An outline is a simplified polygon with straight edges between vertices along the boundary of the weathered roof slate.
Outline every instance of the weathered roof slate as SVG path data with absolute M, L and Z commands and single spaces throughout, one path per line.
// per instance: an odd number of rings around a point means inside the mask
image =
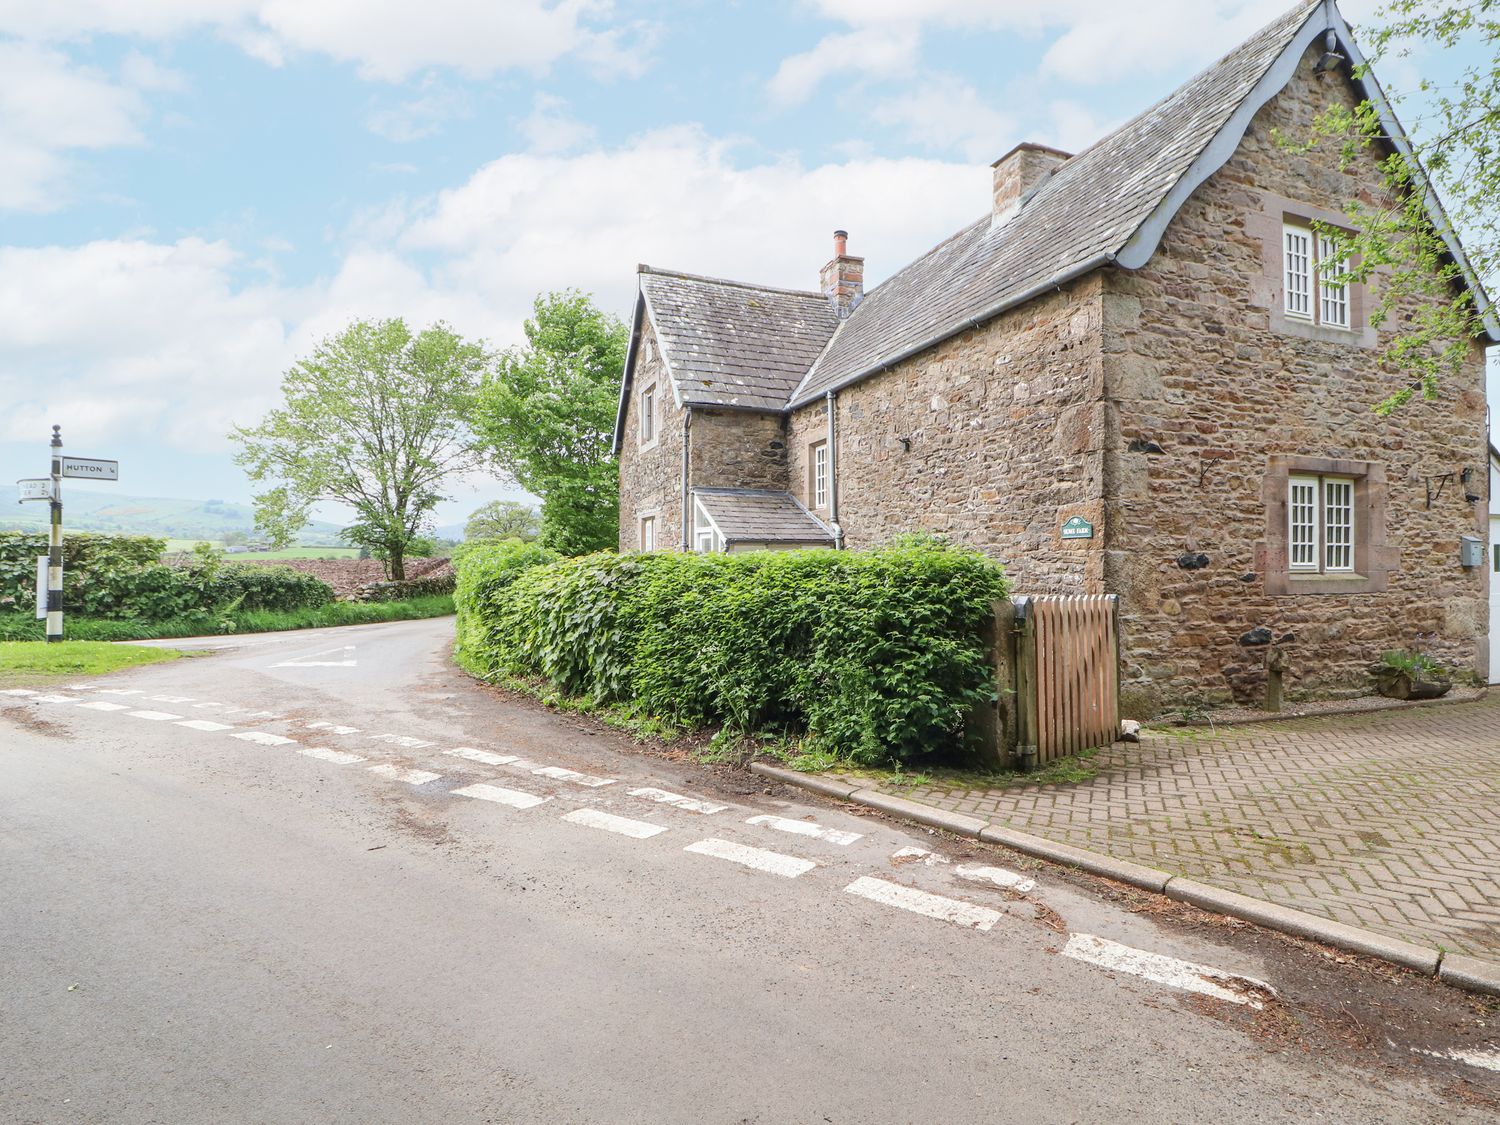
M 849 317 L 792 396 L 791 405 L 799 405 L 929 342 L 945 330 L 955 330 L 1007 301 L 1062 282 L 1120 252 L 1322 4 L 1322 0 L 1306 0 L 1180 88 L 1090 148 L 1061 164 L 1010 221 L 994 229 L 988 215 L 956 234 L 871 291 Z
M 829 528 L 814 516 L 789 493 L 763 490 L 696 488 L 693 493 L 729 545 L 740 543 L 804 543 L 816 545 L 832 545 L 835 539 Z
M 639 287 L 681 402 L 694 404 L 773 410 L 785 409 L 789 396 L 828 341 L 838 322 L 828 299 L 817 293 L 786 290 L 641 267 Z

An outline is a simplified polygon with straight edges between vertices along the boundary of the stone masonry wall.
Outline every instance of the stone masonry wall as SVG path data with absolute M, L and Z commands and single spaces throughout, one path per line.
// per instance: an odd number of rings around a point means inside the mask
M 1018 593 L 1102 592 L 1102 539 L 1061 541 L 1061 524 L 1076 514 L 1099 526 L 1103 513 L 1102 300 L 1100 278 L 1087 278 L 941 344 L 891 370 L 844 389 L 837 398 L 836 480 L 841 524 L 849 547 L 870 546 L 907 531 L 926 530 L 983 550 L 1005 563 Z M 826 413 L 821 403 L 796 411 L 789 427 L 791 489 L 809 506 L 808 450 L 826 435 Z
M 693 411 L 690 432 L 690 479 L 693 486 L 750 488 L 783 491 L 788 490 L 786 432 L 786 420 L 781 414 L 696 407 Z
M 1330 100 L 1354 104 L 1342 77 L 1315 78 L 1310 51 L 1292 84 L 1258 114 L 1234 157 L 1193 195 L 1170 226 L 1154 260 L 1138 272 L 1109 271 L 1104 296 L 1104 367 L 1109 407 L 1116 420 L 1106 454 L 1106 587 L 1120 594 L 1132 709 L 1147 713 L 1188 699 L 1257 701 L 1264 696 L 1266 648 L 1241 645 L 1240 637 L 1261 626 L 1286 643 L 1290 697 L 1370 690 L 1365 667 L 1385 650 L 1415 645 L 1465 669 L 1483 666 L 1487 616 L 1485 568 L 1465 572 L 1458 562 L 1459 536 L 1484 534 L 1483 505 L 1467 502 L 1458 474 L 1470 467 L 1482 481 L 1486 460 L 1483 354 L 1477 345 L 1463 378 L 1445 385 L 1437 401 L 1414 403 L 1389 420 L 1377 419 L 1372 408 L 1400 387 L 1399 377 L 1381 368 L 1381 348 L 1391 340 L 1357 321 L 1350 332 L 1289 323 L 1282 310 L 1280 242 L 1283 216 L 1337 219 L 1346 199 L 1380 192 L 1378 173 L 1369 162 L 1341 172 L 1334 152 L 1289 155 L 1272 137 L 1273 128 L 1295 139 Z M 1364 592 L 1277 592 L 1289 585 L 1341 587 L 1325 581 L 1287 583 L 1284 559 L 1284 495 L 1267 472 L 1275 456 L 1340 459 L 1378 466 L 1363 507 L 1357 499 L 1355 520 L 1384 521 L 1384 546 L 1369 545 L 1355 569 L 1386 569 Z M 1356 318 L 1366 317 L 1375 301 L 1360 293 L 1354 302 Z M 1429 507 L 1429 486 L 1454 473 Z
M 643 327 L 627 409 L 619 461 L 620 483 L 620 551 L 639 550 L 640 517 L 655 513 L 658 549 L 676 549 L 682 546 L 682 516 L 681 493 L 684 411 L 676 405 L 657 341 L 648 321 Z M 653 381 L 656 385 L 657 441 L 643 450 L 640 443 L 640 390 Z

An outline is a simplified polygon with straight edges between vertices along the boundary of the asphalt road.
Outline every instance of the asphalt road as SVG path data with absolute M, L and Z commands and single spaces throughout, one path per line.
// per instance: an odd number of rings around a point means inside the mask
M 1307 952 L 1157 918 L 1092 883 L 1008 855 L 644 752 L 597 725 L 475 686 L 446 662 L 447 619 L 249 638 L 215 654 L 0 699 L 0 1120 L 7 1122 L 521 1122 L 658 1123 L 1490 1121 L 1500 1078 L 1482 1065 L 1415 1053 L 1450 1041 L 1414 1039 L 1418 1008 L 1483 1026 L 1485 1010 L 1438 986 L 1377 982 L 1347 966 L 1347 996 L 1419 995 L 1359 1050 L 1310 1049 L 1276 1038 L 1284 998 L 1340 990 L 1342 977 L 1302 977 Z

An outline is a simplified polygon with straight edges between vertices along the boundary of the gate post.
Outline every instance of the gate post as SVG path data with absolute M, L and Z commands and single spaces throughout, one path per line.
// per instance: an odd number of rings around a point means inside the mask
M 1036 766 L 1038 751 L 1037 652 L 1032 598 L 1023 596 L 1014 599 L 1015 675 L 1016 748 L 1015 753 L 1016 763 L 1021 770 L 1028 771 Z

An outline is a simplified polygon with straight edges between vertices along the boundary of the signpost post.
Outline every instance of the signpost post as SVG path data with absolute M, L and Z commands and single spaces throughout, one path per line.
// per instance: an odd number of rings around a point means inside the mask
M 59 425 L 54 425 L 51 440 L 51 476 L 18 481 L 20 501 L 47 501 L 50 506 L 49 554 L 38 559 L 38 618 L 45 617 L 47 642 L 60 642 L 63 638 L 63 556 L 61 480 L 67 478 L 118 481 L 118 461 L 63 457 Z

